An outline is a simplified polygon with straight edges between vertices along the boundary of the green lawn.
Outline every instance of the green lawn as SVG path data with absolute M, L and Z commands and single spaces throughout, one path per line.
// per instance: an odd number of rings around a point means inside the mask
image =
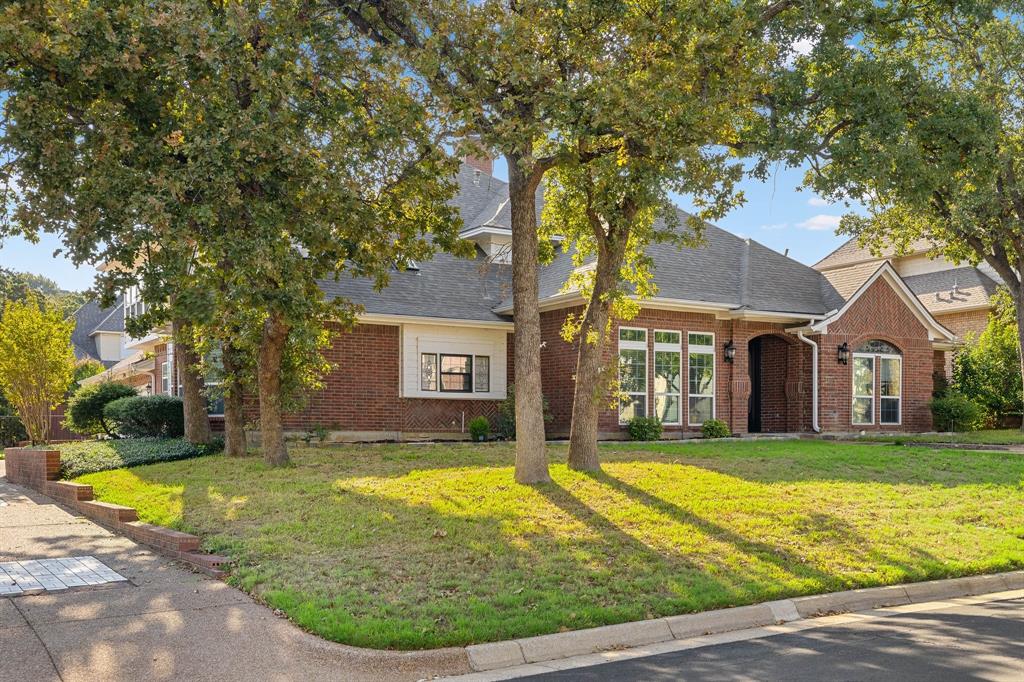
M 257 457 L 233 460 L 220 455 L 85 475 L 100 499 L 138 507 L 141 519 L 201 534 L 206 549 L 229 554 L 238 561 L 231 580 L 285 613 L 299 625 L 328 639 L 360 646 L 409 649 L 492 641 L 841 589 L 1024 567 L 1024 456 L 1001 452 L 968 452 L 808 441 L 735 443 L 603 445 L 604 474 L 584 475 L 564 467 L 565 447 L 553 447 L 553 484 L 531 488 L 512 483 L 512 448 L 507 445 L 391 445 L 293 450 L 294 467 L 271 471 Z
M 976 444 L 1007 445 L 1024 445 L 1024 432 L 1018 429 L 999 429 L 968 432 L 929 434 L 918 434 L 875 436 L 866 436 L 865 439 L 886 442 L 914 442 L 937 443 Z

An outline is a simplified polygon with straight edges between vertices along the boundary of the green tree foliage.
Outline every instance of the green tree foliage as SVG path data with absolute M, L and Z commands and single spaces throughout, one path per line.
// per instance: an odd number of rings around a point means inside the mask
M 46 443 L 50 430 L 50 411 L 63 400 L 72 381 L 75 360 L 70 341 L 74 323 L 64 318 L 60 310 L 46 307 L 44 303 L 32 297 L 23 302 L 9 301 L 5 304 L 0 325 L 0 389 L 17 413 L 32 443 Z
M 68 3 L 53 1 L 12 5 L 0 17 L 0 52 L 7 69 L 0 76 L 7 122 L 0 147 L 13 160 L 3 172 L 16 175 L 22 191 L 8 219 L 8 232 L 59 234 L 74 261 L 120 264 L 101 273 L 98 285 L 108 299 L 127 285 L 140 282 L 151 312 L 128 323 L 135 330 L 171 319 L 186 338 L 191 325 L 220 324 L 218 313 L 235 309 L 254 324 L 255 350 L 264 455 L 276 465 L 287 461 L 281 418 L 289 385 L 316 372 L 303 362 L 321 341 L 328 319 L 350 326 L 357 311 L 348 300 L 326 300 L 317 281 L 332 277 L 370 277 L 383 286 L 396 263 L 428 258 L 436 247 L 462 251 L 451 207 L 453 162 L 436 142 L 437 128 L 427 122 L 428 97 L 401 68 L 362 42 L 336 8 L 303 0 L 200 3 L 181 1 Z
M 953 387 L 961 393 L 970 396 L 986 408 L 990 421 L 997 422 L 1009 415 L 1019 415 L 1023 412 L 1020 364 L 1020 346 L 1014 304 L 1007 292 L 1001 288 L 992 298 L 994 308 L 984 331 L 976 338 L 968 338 L 966 346 L 957 352 L 953 366 Z
M 63 290 L 55 281 L 43 276 L 30 273 L 17 272 L 4 268 L 0 268 L 0 304 L 8 300 L 24 301 L 28 297 L 34 295 L 41 296 L 46 302 L 48 306 L 59 308 L 66 317 L 71 316 L 80 306 L 86 302 L 86 295 L 81 292 Z
M 877 252 L 890 245 L 902 253 L 911 248 L 930 248 L 956 262 L 987 263 L 1000 275 L 1015 306 L 1018 329 L 1024 321 L 1024 155 L 1024 80 L 1019 75 L 1024 56 L 1024 4 L 1016 1 L 902 2 L 848 3 L 843 12 L 861 14 L 862 21 L 825 27 L 815 35 L 813 52 L 796 60 L 785 89 L 766 103 L 779 106 L 769 125 L 786 157 L 795 164 L 810 160 L 809 184 L 825 197 L 839 201 L 852 196 L 868 205 L 869 217 L 846 216 L 840 228 Z
M 104 407 L 115 400 L 138 395 L 136 389 L 123 383 L 104 381 L 82 387 L 74 393 L 68 402 L 64 425 L 70 430 L 83 435 L 95 435 L 104 433 L 110 437 L 116 434 L 105 419 Z

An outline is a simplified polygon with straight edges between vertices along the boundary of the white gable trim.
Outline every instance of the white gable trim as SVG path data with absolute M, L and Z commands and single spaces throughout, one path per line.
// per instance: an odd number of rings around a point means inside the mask
M 930 341 L 946 341 L 953 342 L 957 339 L 954 334 L 939 323 L 935 319 L 925 306 L 909 288 L 890 263 L 886 260 L 858 289 L 837 312 L 821 321 L 812 325 L 811 330 L 817 333 L 827 333 L 829 325 L 839 320 L 879 278 L 884 279 L 927 330 Z

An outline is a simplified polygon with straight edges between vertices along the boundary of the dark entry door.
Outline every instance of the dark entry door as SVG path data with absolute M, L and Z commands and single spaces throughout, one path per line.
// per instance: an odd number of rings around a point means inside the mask
M 751 389 L 749 400 L 748 417 L 748 433 L 760 433 L 762 429 L 761 419 L 762 407 L 762 338 L 755 338 L 749 342 L 749 374 Z

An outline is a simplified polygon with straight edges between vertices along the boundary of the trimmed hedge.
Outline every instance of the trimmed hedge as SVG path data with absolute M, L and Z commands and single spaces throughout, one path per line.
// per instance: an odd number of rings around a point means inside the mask
M 134 439 L 71 442 L 54 446 L 61 454 L 61 476 L 65 479 L 72 479 L 85 474 L 158 462 L 187 459 L 212 454 L 221 450 L 223 446 L 219 441 L 207 446 L 197 446 L 182 439 L 140 438 Z
M 106 405 L 104 409 L 104 417 L 113 427 L 116 432 L 122 436 L 130 438 L 142 438 L 155 437 L 172 438 L 181 437 L 184 433 L 184 424 L 183 407 L 181 398 L 164 395 L 151 395 L 121 398 Z
M 657 417 L 642 417 L 638 416 L 632 418 L 628 424 L 628 432 L 632 440 L 637 441 L 655 441 L 661 438 L 663 430 L 662 422 Z
M 136 389 L 123 383 L 106 381 L 81 387 L 69 398 L 64 424 L 67 428 L 77 433 L 90 436 L 105 433 L 112 436 L 111 426 L 105 421 L 104 411 L 107 405 L 116 400 L 137 395 Z

